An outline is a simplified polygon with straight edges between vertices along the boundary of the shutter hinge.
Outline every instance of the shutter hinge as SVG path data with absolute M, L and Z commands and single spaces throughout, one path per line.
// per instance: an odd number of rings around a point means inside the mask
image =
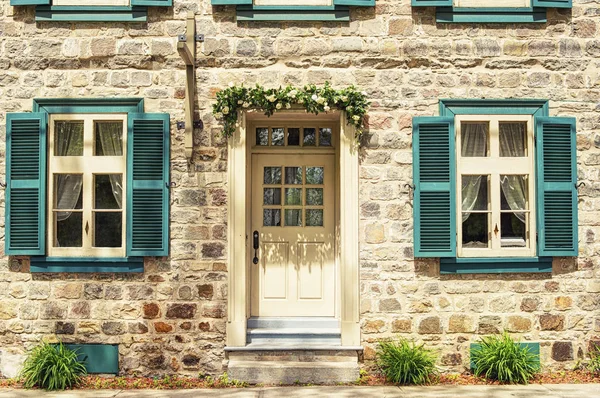
M 0 181 L 0 187 L 5 188 L 7 187 L 7 183 L 3 182 Z
M 166 182 L 165 184 L 168 189 L 175 188 L 177 185 L 177 183 L 175 182 Z

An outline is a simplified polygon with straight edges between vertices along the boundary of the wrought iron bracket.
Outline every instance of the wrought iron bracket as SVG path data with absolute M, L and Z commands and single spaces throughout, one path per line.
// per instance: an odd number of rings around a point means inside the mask
M 185 154 L 189 161 L 191 161 L 193 150 L 193 130 L 197 124 L 193 119 L 194 102 L 195 94 L 195 84 L 196 42 L 204 41 L 204 35 L 195 34 L 196 24 L 195 17 L 193 12 L 189 12 L 187 16 L 186 33 L 178 36 L 177 50 L 184 61 L 186 65 L 185 105 L 185 122 L 177 122 L 177 129 L 185 129 Z

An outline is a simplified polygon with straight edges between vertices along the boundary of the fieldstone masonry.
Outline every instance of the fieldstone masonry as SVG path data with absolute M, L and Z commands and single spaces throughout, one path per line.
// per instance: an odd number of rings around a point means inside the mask
M 219 373 L 224 355 L 227 290 L 226 212 L 228 180 L 226 142 L 210 111 L 216 93 L 230 82 L 271 86 L 330 82 L 337 87 L 355 84 L 373 100 L 360 165 L 360 259 L 361 323 L 366 365 L 370 366 L 378 339 L 398 335 L 424 342 L 440 351 L 440 366 L 458 372 L 468 367 L 468 345 L 483 335 L 508 330 L 526 341 L 541 342 L 542 363 L 551 368 L 572 367 L 600 338 L 600 2 L 592 0 L 574 0 L 573 10 L 549 10 L 547 24 L 436 24 L 434 8 L 411 8 L 409 0 L 377 0 L 376 8 L 351 9 L 351 23 L 315 22 L 234 22 L 234 7 L 212 7 L 208 0 L 175 0 L 172 9 L 149 8 L 148 23 L 35 23 L 33 7 L 10 7 L 7 1 L 0 3 L 0 170 L 4 170 L 6 112 L 30 112 L 33 98 L 72 97 L 144 97 L 146 112 L 169 112 L 172 123 L 171 174 L 176 185 L 171 196 L 171 257 L 146 259 L 144 274 L 30 274 L 28 258 L 2 256 L 0 260 L 0 375 L 11 376 L 24 351 L 43 338 L 75 342 L 119 344 L 121 373 L 141 375 Z M 522 274 L 440 276 L 436 259 L 413 259 L 412 195 L 403 185 L 412 181 L 411 117 L 437 115 L 439 98 L 549 98 L 551 115 L 577 117 L 579 181 L 584 181 L 579 200 L 579 258 L 555 258 L 552 275 Z M 206 127 L 194 137 L 194 161 L 189 165 L 185 159 L 183 132 L 175 128 L 175 121 L 183 120 L 185 71 L 176 49 L 176 35 L 184 32 L 187 11 L 196 12 L 197 30 L 207 38 L 198 48 L 196 112 Z M 0 196 L 0 227 L 4 227 L 4 195 Z

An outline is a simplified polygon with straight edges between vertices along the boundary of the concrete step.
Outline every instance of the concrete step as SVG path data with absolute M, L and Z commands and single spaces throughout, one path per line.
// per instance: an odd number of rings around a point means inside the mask
M 305 328 L 323 328 L 327 329 L 336 328 L 340 328 L 340 323 L 338 319 L 330 317 L 250 317 L 247 322 L 247 329 L 254 329 L 260 328 L 269 329 L 282 329 Z
M 305 345 L 341 345 L 341 333 L 339 328 L 285 328 L 281 329 L 261 328 L 256 328 L 247 330 L 247 343 L 252 344 L 273 344 L 280 343 L 295 344 L 300 346 Z

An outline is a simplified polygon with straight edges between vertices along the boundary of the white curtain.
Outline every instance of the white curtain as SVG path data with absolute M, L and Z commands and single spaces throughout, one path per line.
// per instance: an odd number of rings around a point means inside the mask
M 506 123 L 501 125 L 500 142 L 500 151 L 503 156 L 514 157 L 521 157 L 525 155 L 525 132 L 522 124 L 512 123 Z M 526 184 L 527 180 L 521 175 L 506 175 L 501 177 L 501 188 L 504 195 L 511 210 L 516 211 L 522 211 L 526 209 L 526 199 L 527 188 Z M 525 222 L 525 213 L 513 213 L 520 221 Z
M 483 124 L 466 123 L 461 126 L 461 157 L 482 157 L 486 156 L 487 150 L 487 125 Z M 481 174 L 472 176 L 466 175 L 462 175 L 462 208 L 463 212 L 462 219 L 463 222 L 467 220 L 471 213 L 467 213 L 475 209 L 480 209 L 487 208 L 487 203 L 482 203 L 486 198 L 478 198 L 482 178 Z
M 64 210 L 69 209 L 74 209 L 81 193 L 82 185 L 82 179 L 81 175 L 65 174 L 55 174 L 56 204 L 56 208 Z M 83 135 L 83 125 L 79 123 L 74 123 L 65 122 L 56 124 L 56 140 L 55 144 L 57 156 L 66 156 L 72 153 L 78 153 L 76 147 L 83 144 L 79 140 Z M 57 221 L 63 221 L 67 219 L 71 216 L 72 212 L 66 211 L 56 212 Z
M 123 134 L 122 124 L 118 123 L 96 123 L 96 132 L 99 138 L 103 153 L 104 156 L 122 156 L 123 150 L 122 134 Z M 119 207 L 122 208 L 122 198 L 123 194 L 122 181 L 122 176 L 118 174 L 110 174 L 109 176 L 113 195 Z

